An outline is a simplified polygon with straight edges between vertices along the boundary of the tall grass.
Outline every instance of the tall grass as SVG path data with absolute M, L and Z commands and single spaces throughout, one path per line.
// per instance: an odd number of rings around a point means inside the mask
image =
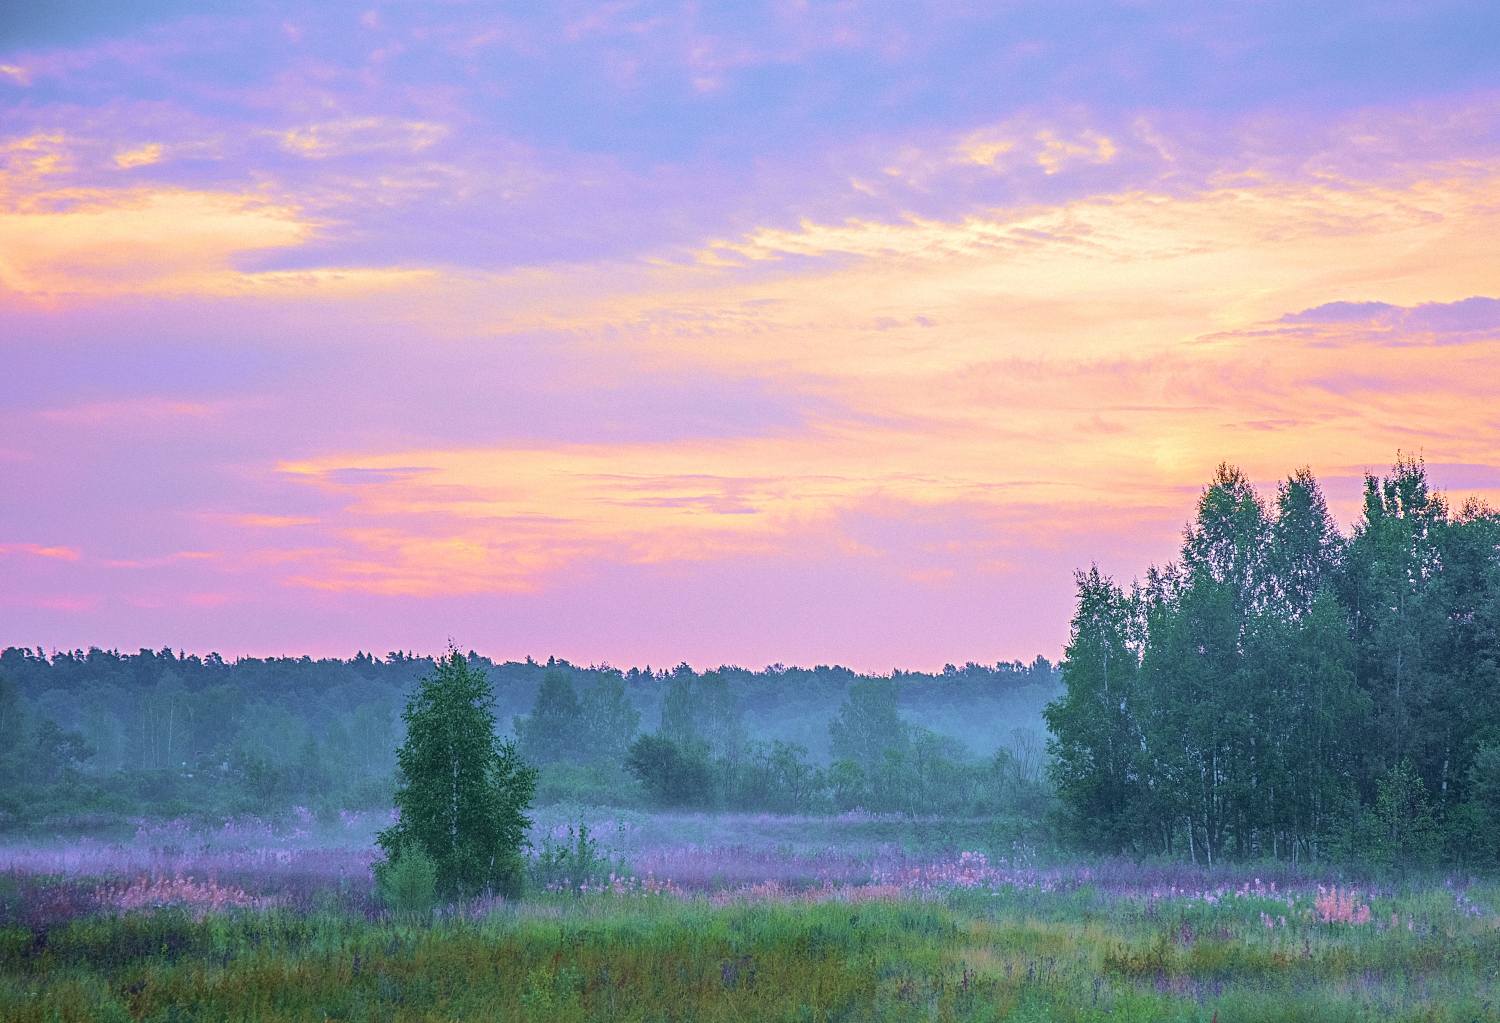
M 955 888 L 912 896 L 896 889 L 856 902 L 849 891 L 770 898 L 599 894 L 543 896 L 522 905 L 450 913 L 424 923 L 335 912 L 239 909 L 195 915 L 172 909 L 80 918 L 50 927 L 12 926 L 0 932 L 0 1019 L 22 1023 L 83 1020 L 861 1020 L 1213 1020 L 1500 1020 L 1495 1001 L 1500 942 L 1492 889 L 1429 889 L 1359 901 L 1371 911 L 1367 923 L 1321 920 L 1314 900 L 1248 893 L 1242 898 L 1120 897 L 1086 886 L 1067 890 Z

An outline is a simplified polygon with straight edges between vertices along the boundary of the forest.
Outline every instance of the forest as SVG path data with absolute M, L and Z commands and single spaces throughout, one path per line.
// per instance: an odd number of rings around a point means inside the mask
M 1174 856 L 1210 864 L 1225 859 L 1340 860 L 1377 868 L 1494 866 L 1500 841 L 1500 515 L 1474 499 L 1456 507 L 1431 488 L 1421 459 L 1399 458 L 1388 477 L 1366 476 L 1361 514 L 1346 537 L 1337 529 L 1315 477 L 1306 468 L 1291 474 L 1265 499 L 1236 467 L 1221 466 L 1202 494 L 1176 560 L 1125 588 L 1094 569 L 1078 574 L 1078 604 L 1062 669 L 1066 694 L 1047 708 L 1051 776 L 1062 803 L 1062 840 L 1084 850 Z
M 950 665 L 938 674 L 897 671 L 888 676 L 862 676 L 841 667 L 741 669 L 579 667 L 557 659 L 497 663 L 470 651 L 467 660 L 491 680 L 501 731 L 516 738 L 525 760 L 540 768 L 539 803 L 816 813 L 853 809 L 974 815 L 1012 814 L 1021 828 L 1044 828 L 1048 804 L 1041 709 L 1057 693 L 1059 673 L 1050 662 Z M 382 659 L 362 652 L 350 659 L 200 657 L 167 650 L 43 652 L 10 647 L 0 654 L 0 828 L 107 827 L 137 816 L 285 815 L 295 804 L 331 820 L 341 811 L 387 809 L 396 786 L 395 756 L 404 736 L 400 712 L 414 684 L 434 668 L 433 658 L 394 651 Z

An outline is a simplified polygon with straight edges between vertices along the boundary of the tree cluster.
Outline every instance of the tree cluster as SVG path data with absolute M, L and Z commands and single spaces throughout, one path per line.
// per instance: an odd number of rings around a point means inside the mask
M 939 672 L 865 676 L 838 666 L 693 669 L 578 667 L 558 659 L 494 662 L 470 651 L 464 659 L 492 682 L 496 720 L 512 724 L 521 758 L 540 768 L 538 802 L 721 807 L 795 812 L 853 808 L 984 813 L 1015 803 L 1026 757 L 1009 766 L 969 753 L 962 737 L 989 750 L 1010 725 L 996 725 L 995 714 L 1031 721 L 1058 686 L 1058 671 L 1049 662 L 947 665 Z M 301 805 L 331 820 L 341 810 L 389 807 L 397 782 L 395 752 L 406 733 L 397 709 L 439 665 L 435 659 L 398 652 L 379 658 L 362 653 L 348 659 L 295 657 L 222 659 L 163 650 L 132 653 L 95 649 L 51 653 L 11 647 L 0 652 L 0 829 L 50 827 L 84 819 L 95 825 L 141 815 L 276 815 Z M 890 760 L 878 744 L 862 759 L 845 751 L 827 723 L 879 690 L 897 702 L 884 713 L 902 726 L 889 732 Z M 659 765 L 640 774 L 626 766 L 644 716 L 662 722 L 647 761 Z M 950 790 L 938 785 L 947 763 L 965 780 Z M 1014 750 L 1036 738 L 1029 735 L 1005 741 Z
M 638 712 L 625 713 L 623 691 L 607 676 L 596 678 L 580 701 L 566 673 L 549 670 L 530 716 L 515 719 L 523 755 L 543 766 L 541 788 L 544 799 L 569 797 L 602 802 L 632 801 L 639 790 L 651 805 L 697 809 L 725 808 L 795 814 L 862 810 L 922 815 L 993 816 L 1001 813 L 1040 822 L 1050 804 L 1043 772 L 1043 741 L 1035 731 L 1015 729 L 1008 744 L 989 757 L 975 756 L 963 742 L 908 723 L 900 713 L 902 681 L 899 677 L 856 676 L 828 726 L 832 762 L 825 767 L 814 762 L 807 747 L 795 741 L 753 739 L 744 721 L 740 698 L 722 671 L 699 673 L 682 664 L 668 675 L 657 731 L 637 736 Z M 616 728 L 609 742 L 591 738 L 589 707 L 596 707 L 595 718 Z
M 1062 668 L 1065 694 L 1047 709 L 1054 779 L 1071 839 L 1100 851 L 1170 854 L 1208 863 L 1226 858 L 1351 859 L 1395 865 L 1494 860 L 1500 833 L 1500 517 L 1476 501 L 1456 509 L 1430 488 L 1423 462 L 1405 457 L 1386 478 L 1366 477 L 1362 514 L 1347 537 L 1337 530 L 1316 480 L 1306 468 L 1287 477 L 1269 502 L 1233 467 L 1222 465 L 1202 495 L 1176 561 L 1125 590 L 1095 569 L 1077 575 L 1078 603 Z

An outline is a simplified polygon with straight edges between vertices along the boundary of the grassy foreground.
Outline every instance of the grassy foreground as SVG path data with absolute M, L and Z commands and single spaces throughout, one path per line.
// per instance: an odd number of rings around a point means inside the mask
M 194 917 L 174 910 L 81 918 L 40 930 L 15 925 L 0 932 L 0 1019 L 17 1023 L 83 1020 L 910 1020 L 1418 1020 L 1500 1020 L 1491 989 L 1500 981 L 1500 935 L 1495 916 L 1440 888 L 1408 896 L 1373 900 L 1371 923 L 1323 923 L 1295 908 L 1285 925 L 1240 901 L 1113 900 L 1089 890 L 1050 895 L 956 892 L 941 901 L 758 901 L 711 905 L 705 898 L 587 896 L 417 925 L 348 915 L 260 911 Z

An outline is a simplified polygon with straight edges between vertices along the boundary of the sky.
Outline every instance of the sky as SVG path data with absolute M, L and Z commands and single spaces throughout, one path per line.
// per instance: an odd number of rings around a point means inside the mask
M 872 671 L 1061 656 L 1078 570 L 1094 563 L 1123 581 L 1172 559 L 1201 489 L 1221 461 L 1242 466 L 1267 496 L 1296 467 L 1312 466 L 1345 530 L 1355 521 L 1364 474 L 1416 453 L 1451 499 L 1500 500 L 1500 13 L 1495 3 L 823 2 L 153 2 L 105 5 L 67 0 L 0 12 L 0 645 L 184 649 L 227 656 L 471 648 L 498 658 L 557 655 L 581 664 L 841 664 Z

